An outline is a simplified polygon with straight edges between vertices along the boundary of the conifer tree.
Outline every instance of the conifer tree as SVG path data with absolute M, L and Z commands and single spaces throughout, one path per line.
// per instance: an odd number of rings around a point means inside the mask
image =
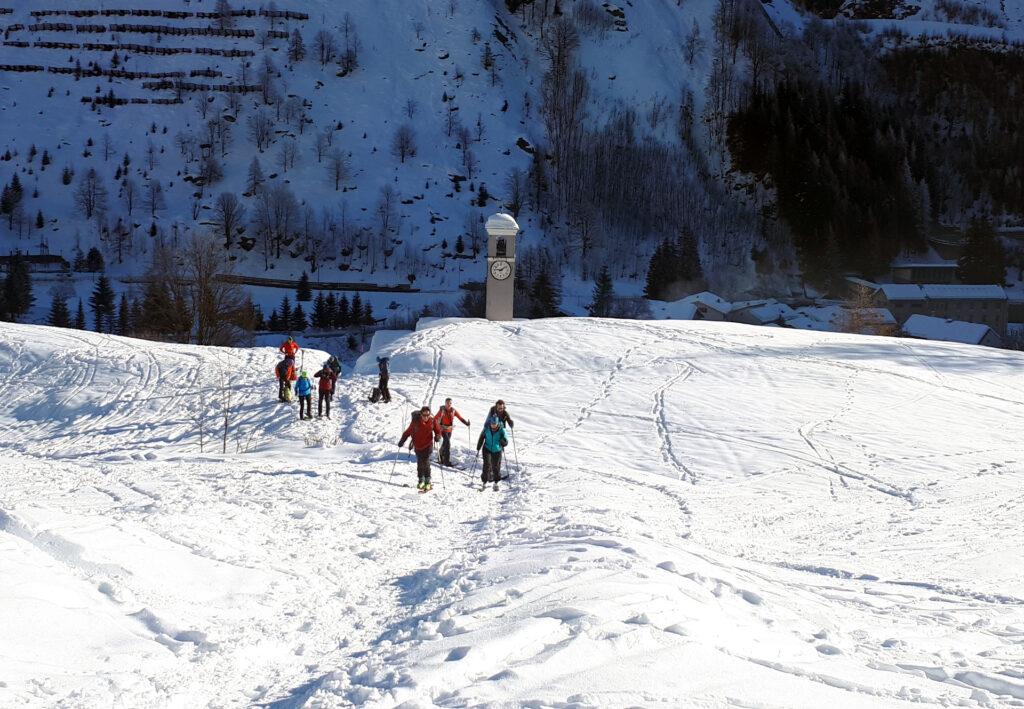
M 271 311 L 268 323 L 268 329 L 275 332 L 282 331 L 281 322 L 276 308 Z
M 68 328 L 71 323 L 71 319 L 66 300 L 59 295 L 54 295 L 48 317 L 47 321 L 49 325 L 56 327 Z
M 301 304 L 302 303 L 296 305 L 291 314 L 290 325 L 291 330 L 299 332 L 304 331 L 308 326 L 307 320 Z
M 1003 285 L 1006 277 L 1006 253 L 990 222 L 980 219 L 974 219 L 966 232 L 966 238 L 958 264 L 958 277 L 964 284 L 994 284 Z
M 334 323 L 335 327 L 342 328 L 347 327 L 350 322 L 350 304 L 346 295 L 343 293 L 338 302 Z
M 116 334 L 123 336 L 130 334 L 132 330 L 130 307 L 127 294 L 122 292 L 118 308 L 116 327 Z
M 288 296 L 285 295 L 278 309 L 279 316 L 282 324 L 282 329 L 289 329 L 292 317 L 292 308 Z
M 311 317 L 311 324 L 314 329 L 324 329 L 329 327 L 329 321 L 327 317 L 327 306 L 326 299 L 322 291 L 320 291 L 314 301 L 314 308 Z
M 101 275 L 98 279 L 92 294 L 89 299 L 90 307 L 94 314 L 95 332 L 111 332 L 114 316 L 114 301 L 115 295 L 110 285 L 109 280 L 105 275 Z
M 82 300 L 79 298 L 74 324 L 74 328 L 80 330 L 86 330 L 86 318 Z
M 676 277 L 681 280 L 692 281 L 703 278 L 703 272 L 696 239 L 692 232 L 684 231 L 679 236 L 676 246 L 676 256 L 677 260 Z
M 102 255 L 98 248 L 92 247 L 87 254 L 85 263 L 86 271 L 96 273 L 101 272 L 105 270 L 105 263 Z
M 298 302 L 309 302 L 312 298 L 312 293 L 310 285 L 310 280 L 307 272 L 303 271 L 297 285 L 296 298 Z
M 324 316 L 325 328 L 331 328 L 336 327 L 337 311 L 338 304 L 334 292 L 330 292 L 327 296 L 325 302 L 325 309 Z
M 531 286 L 530 293 L 532 302 L 531 317 L 538 318 L 559 316 L 559 307 L 561 299 L 560 289 L 550 270 L 551 266 L 547 258 L 542 258 L 536 276 Z
M 35 300 L 32 291 L 31 277 L 27 265 L 20 252 L 15 252 L 11 259 L 6 277 L 3 282 L 2 295 L 0 299 L 2 306 L 0 314 L 4 319 L 15 320 L 28 312 Z
M 608 270 L 607 265 L 603 265 L 601 270 L 596 279 L 591 303 L 588 309 L 591 316 L 598 317 L 610 317 L 614 300 L 614 285 L 612 279 Z
M 351 301 L 348 323 L 349 324 L 355 325 L 361 322 L 363 314 L 363 308 L 360 294 L 357 292 L 353 297 Z
M 289 62 L 293 63 L 298 63 L 302 61 L 306 55 L 306 51 L 302 37 L 298 29 L 294 29 L 290 39 L 287 54 Z

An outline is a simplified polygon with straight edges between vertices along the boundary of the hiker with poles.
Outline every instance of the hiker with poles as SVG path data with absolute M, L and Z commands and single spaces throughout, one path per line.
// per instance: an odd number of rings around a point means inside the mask
M 411 439 L 412 446 L 415 451 L 417 462 L 418 483 L 417 488 L 422 492 L 426 492 L 432 489 L 431 478 L 431 456 L 433 452 L 435 443 L 441 441 L 441 430 L 436 420 L 432 417 L 428 406 L 424 406 L 403 433 L 398 445 L 402 447 L 407 439 Z
M 435 417 L 439 424 L 443 441 L 441 445 L 439 456 L 439 463 L 444 466 L 454 467 L 451 461 L 450 453 L 451 439 L 453 431 L 454 419 L 457 418 L 468 427 L 470 426 L 470 421 L 462 417 L 457 410 L 453 407 L 451 398 L 446 398 L 444 405 L 440 408 Z
M 483 457 L 481 478 L 482 482 L 481 490 L 486 489 L 487 483 L 492 482 L 494 490 L 498 490 L 502 452 L 509 442 L 505 431 L 505 427 L 496 415 L 488 416 L 487 422 L 478 439 L 476 448 L 479 454 L 482 450 Z

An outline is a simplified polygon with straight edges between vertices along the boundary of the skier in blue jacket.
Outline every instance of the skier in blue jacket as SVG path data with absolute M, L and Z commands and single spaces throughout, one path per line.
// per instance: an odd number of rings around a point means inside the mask
M 312 383 L 308 376 L 307 372 L 303 369 L 296 383 L 295 390 L 299 400 L 299 408 L 300 420 L 307 417 L 312 419 L 311 408 L 311 401 Z
M 482 473 L 482 480 L 484 488 L 488 482 L 492 482 L 495 490 L 497 490 L 500 477 L 500 467 L 503 448 L 507 447 L 508 441 L 504 426 L 496 415 L 488 417 L 487 422 L 478 439 L 477 446 L 477 452 L 483 450 Z

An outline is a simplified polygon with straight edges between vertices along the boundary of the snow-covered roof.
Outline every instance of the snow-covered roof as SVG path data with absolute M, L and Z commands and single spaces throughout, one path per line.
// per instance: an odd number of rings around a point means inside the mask
M 510 215 L 503 213 L 496 213 L 487 220 L 485 227 L 486 231 L 490 233 L 492 232 L 515 235 L 519 232 L 519 226 L 514 218 Z
M 903 326 L 903 331 L 909 336 L 925 339 L 958 342 L 968 344 L 979 344 L 991 329 L 986 325 L 916 314 L 909 317 Z
M 921 300 L 925 298 L 924 292 L 921 290 L 921 286 L 914 284 L 882 284 L 880 287 L 887 300 Z
M 876 292 L 880 287 L 880 285 L 874 282 L 854 276 L 846 276 L 845 280 L 852 284 L 862 286 Z
M 1006 300 L 1006 294 L 1002 287 L 997 285 L 960 285 L 929 284 L 920 286 L 926 297 L 936 299 Z
M 1002 287 L 997 285 L 963 285 L 929 284 L 924 285 L 910 284 L 884 284 L 880 287 L 888 300 L 910 300 L 933 299 L 950 300 L 954 299 L 965 300 L 1005 300 L 1007 296 Z
M 692 320 L 697 308 L 697 304 L 692 302 L 687 302 L 683 300 L 664 303 L 651 302 L 650 307 L 654 319 L 680 320 Z
M 703 304 L 707 307 L 712 308 L 724 314 L 730 313 L 733 309 L 732 303 L 726 301 L 712 292 L 705 291 L 700 293 L 694 294 L 681 299 L 682 302 Z
M 866 319 L 870 319 L 877 324 L 896 325 L 897 321 L 891 312 L 885 308 L 867 308 L 861 310 L 862 316 Z
M 763 299 L 758 299 L 742 301 L 735 301 L 731 304 L 733 312 L 761 305 L 768 303 L 772 299 L 762 298 Z
M 797 312 L 788 305 L 777 301 L 770 301 L 765 304 L 748 309 L 748 314 L 758 321 L 762 323 L 772 322 L 780 320 L 785 320 L 797 316 Z
M 923 267 L 956 267 L 958 263 L 954 260 L 944 259 L 935 249 L 929 246 L 925 251 L 901 255 L 892 260 L 890 265 L 894 268 Z
M 818 320 L 804 314 L 785 320 L 785 325 L 791 328 L 826 332 L 833 332 L 837 330 L 836 326 L 832 323 Z
M 807 317 L 821 323 L 827 323 L 838 324 L 844 316 L 844 310 L 841 306 L 835 305 L 827 306 L 803 306 L 797 309 L 797 317 Z

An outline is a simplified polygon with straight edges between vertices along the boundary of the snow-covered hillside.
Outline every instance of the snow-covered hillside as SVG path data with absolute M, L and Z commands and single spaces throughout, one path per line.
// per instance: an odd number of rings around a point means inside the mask
M 214 4 L 166 0 L 144 4 L 147 11 L 190 13 L 186 16 L 116 16 L 107 4 L 76 0 L 53 3 L 31 0 L 0 16 L 6 39 L 0 52 L 0 157 L 0 182 L 18 176 L 26 192 L 15 225 L 0 229 L 0 251 L 48 249 L 71 260 L 76 248 L 101 247 L 114 275 L 137 275 L 145 269 L 154 242 L 178 244 L 196 232 L 220 232 L 216 201 L 222 193 L 235 194 L 248 213 L 235 227 L 229 258 L 240 273 L 294 279 L 305 270 L 321 281 L 408 285 L 413 274 L 416 286 L 453 301 L 463 280 L 481 280 L 482 219 L 512 200 L 509 175 L 518 168 L 524 192 L 535 146 L 550 145 L 542 116 L 541 82 L 549 64 L 539 50 L 542 32 L 508 11 L 504 2 L 411 2 L 404 0 L 352 3 L 305 0 L 286 3 L 291 17 L 275 20 L 261 15 L 263 4 L 231 3 L 236 12 L 254 12 L 233 18 L 230 29 L 218 30 L 218 20 L 194 14 L 214 11 Z M 696 25 L 709 37 L 712 0 L 656 1 L 622 9 L 597 5 L 595 25 L 580 25 L 579 63 L 589 83 L 585 122 L 596 129 L 624 110 L 634 111 L 636 133 L 675 144 L 680 96 L 689 89 L 700 105 L 708 58 L 703 48 L 690 64 L 683 60 L 682 37 Z M 249 177 L 254 158 L 259 162 L 265 186 L 294 194 L 287 222 L 273 227 L 284 243 L 280 260 L 273 245 L 268 259 L 257 219 L 260 207 Z M 542 224 L 538 207 L 521 197 L 522 248 L 537 247 L 557 238 L 561 250 L 580 237 L 557 215 Z M 642 277 L 652 243 L 639 243 L 625 254 L 612 234 L 613 250 L 593 258 L 617 266 L 615 277 Z M 73 196 L 90 169 L 95 169 L 107 193 L 102 217 L 88 216 Z M 400 156 L 394 152 L 396 132 L 409 126 L 416 154 Z M 240 33 L 244 36 L 154 34 L 152 27 Z M 350 73 L 341 68 L 348 28 L 359 66 Z M 298 30 L 307 51 L 302 61 L 289 60 L 289 36 Z M 321 32 L 337 44 L 337 51 L 322 65 L 316 45 Z M 263 116 L 271 121 L 264 139 L 256 141 L 250 122 Z M 268 314 L 283 294 L 253 292 Z M 116 99 L 149 101 L 111 107 L 101 102 L 112 91 Z M 335 156 L 348 164 L 340 178 L 333 168 Z M 249 87 L 246 93 L 226 93 L 222 87 Z M 219 170 L 206 171 L 207 154 Z M 156 184 L 163 193 L 150 199 Z
M 277 404 L 270 372 L 276 352 L 176 346 L 25 325 L 0 325 L 0 625 L 0 705 L 7 706 L 423 706 L 765 706 L 776 707 L 1017 706 L 1024 698 L 1024 581 L 1021 357 L 1001 350 L 699 322 L 669 323 L 562 319 L 507 323 L 447 319 L 424 323 L 416 333 L 381 333 L 353 376 L 341 379 L 333 421 L 297 422 L 293 405 Z M 455 462 L 473 468 L 472 443 L 490 403 L 503 396 L 516 423 L 507 459 L 511 476 L 499 491 L 479 492 L 467 470 L 434 470 L 435 491 L 417 495 L 409 455 L 394 445 L 412 410 L 448 396 L 473 425 L 455 429 Z M 372 405 L 364 400 L 380 353 L 392 355 L 392 405 Z M 221 454 L 224 402 L 229 402 L 227 454 Z M 325 353 L 306 352 L 305 366 L 319 364 Z

